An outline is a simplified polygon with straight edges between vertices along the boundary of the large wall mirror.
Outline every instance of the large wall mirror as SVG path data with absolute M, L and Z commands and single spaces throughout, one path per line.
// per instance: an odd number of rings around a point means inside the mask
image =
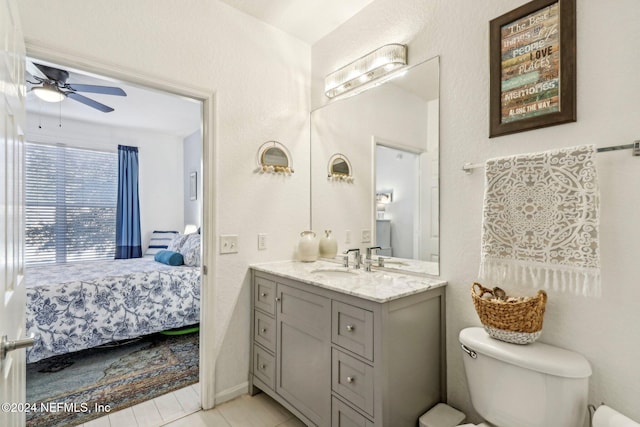
M 385 258 L 384 267 L 432 275 L 439 275 L 439 125 L 439 57 L 409 67 L 405 74 L 351 97 L 335 101 L 311 112 L 311 226 L 315 231 L 331 229 L 339 244 L 339 252 L 352 248 L 383 247 L 378 253 Z M 335 152 L 344 154 L 351 162 L 353 182 L 346 186 L 344 182 L 327 179 L 327 162 Z

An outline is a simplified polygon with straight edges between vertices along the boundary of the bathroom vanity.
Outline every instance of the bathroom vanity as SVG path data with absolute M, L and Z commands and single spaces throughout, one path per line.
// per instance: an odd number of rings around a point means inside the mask
M 253 393 L 263 390 L 308 425 L 325 427 L 372 426 L 414 427 L 419 416 L 435 404 L 446 399 L 445 332 L 445 281 L 383 271 L 368 271 L 340 268 L 337 264 L 321 261 L 310 263 L 287 261 L 252 266 L 252 313 L 250 387 Z

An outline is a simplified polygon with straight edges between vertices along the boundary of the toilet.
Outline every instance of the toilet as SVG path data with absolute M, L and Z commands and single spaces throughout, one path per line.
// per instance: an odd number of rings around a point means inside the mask
M 548 427 L 552 426 L 573 427 L 583 427 L 587 412 L 588 380 L 592 372 L 589 362 L 580 354 L 538 342 L 526 345 L 511 344 L 491 338 L 482 327 L 471 327 L 462 330 L 459 335 L 464 366 L 472 405 L 485 422 L 479 425 L 483 427 Z M 458 424 L 458 420 L 453 424 L 430 421 L 426 417 L 420 421 L 421 427 L 448 427 Z
M 465 371 L 473 407 L 488 425 L 499 427 L 547 427 L 551 426 L 582 427 L 587 415 L 588 381 L 592 371 L 589 363 L 582 355 L 568 350 L 537 342 L 526 345 L 511 344 L 491 338 L 481 327 L 470 327 L 462 330 L 459 335 Z
M 590 364 L 582 355 L 568 350 L 537 342 L 526 345 L 511 344 L 491 338 L 481 327 L 470 327 L 463 330 L 458 334 L 472 406 L 485 421 L 475 427 L 583 427 L 587 415 L 588 381 L 592 372 Z M 466 418 L 463 413 L 441 402 L 419 418 L 419 427 L 471 427 L 475 424 L 459 424 Z M 594 412 L 593 427 L 640 427 L 640 424 L 603 405 Z

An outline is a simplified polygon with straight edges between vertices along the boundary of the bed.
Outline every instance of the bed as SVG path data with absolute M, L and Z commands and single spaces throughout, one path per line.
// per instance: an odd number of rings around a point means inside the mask
M 110 342 L 131 338 L 198 323 L 200 312 L 200 267 L 170 266 L 156 262 L 152 257 L 123 260 L 114 260 L 28 267 L 26 271 L 27 295 L 27 309 L 26 318 L 27 334 L 33 333 L 36 338 L 34 346 L 27 350 L 27 362 L 31 363 L 52 356 L 86 349 Z

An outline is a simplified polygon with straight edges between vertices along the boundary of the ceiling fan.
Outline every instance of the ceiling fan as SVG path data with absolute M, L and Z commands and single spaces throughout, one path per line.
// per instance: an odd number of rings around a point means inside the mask
M 78 93 L 83 92 L 121 96 L 127 96 L 122 88 L 107 86 L 67 83 L 69 76 L 68 71 L 45 65 L 29 61 L 27 61 L 27 72 L 37 81 L 33 82 L 28 80 L 26 81 L 34 85 L 30 90 L 35 93 L 38 97 L 48 102 L 60 102 L 66 98 L 69 98 L 105 113 L 115 110 L 110 107 Z

